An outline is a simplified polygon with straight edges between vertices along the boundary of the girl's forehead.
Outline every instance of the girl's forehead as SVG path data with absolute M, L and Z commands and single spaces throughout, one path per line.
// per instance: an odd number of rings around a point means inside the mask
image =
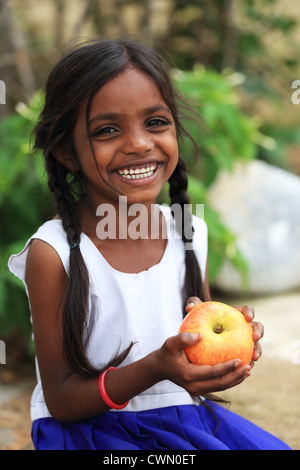
M 113 96 L 122 95 L 126 91 L 129 95 L 134 94 L 140 93 L 141 91 L 153 93 L 153 92 L 157 93 L 161 95 L 159 88 L 153 78 L 138 69 L 134 68 L 130 68 L 121 72 L 113 78 L 107 82 L 98 90 L 97 94 L 100 94 L 104 97 L 108 95 Z
M 95 93 L 91 106 L 91 113 L 97 108 L 101 107 L 103 110 L 123 110 L 131 107 L 135 109 L 142 108 L 149 108 L 154 105 L 163 104 L 167 107 L 167 105 L 162 95 L 158 86 L 152 77 L 141 71 L 135 68 L 130 68 L 121 72 L 116 76 L 107 82 Z

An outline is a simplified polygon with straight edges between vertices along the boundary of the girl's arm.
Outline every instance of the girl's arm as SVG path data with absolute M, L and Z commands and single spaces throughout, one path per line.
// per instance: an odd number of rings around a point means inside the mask
M 62 320 L 63 302 L 67 281 L 67 277 L 59 256 L 51 246 L 44 242 L 37 239 L 32 242 L 28 255 L 26 270 L 26 277 L 32 316 L 34 337 L 37 357 L 46 404 L 52 416 L 59 421 L 71 422 L 83 420 L 107 411 L 108 407 L 101 398 L 98 387 L 98 377 L 89 378 L 73 372 L 64 359 L 62 343 Z M 132 398 L 161 380 L 168 379 L 181 386 L 194 395 L 198 395 L 222 390 L 236 385 L 244 380 L 250 373 L 250 366 L 239 367 L 240 360 L 232 361 L 214 366 L 197 366 L 190 363 L 182 349 L 187 346 L 196 343 L 201 339 L 200 335 L 193 335 L 184 333 L 167 339 L 161 347 L 140 360 L 133 363 L 108 372 L 105 381 L 106 391 L 113 402 L 120 404 Z

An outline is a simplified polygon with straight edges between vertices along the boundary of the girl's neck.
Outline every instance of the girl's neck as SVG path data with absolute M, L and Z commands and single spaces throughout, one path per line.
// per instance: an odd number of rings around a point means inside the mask
M 154 265 L 158 264 L 162 258 L 166 248 L 167 242 L 167 234 L 165 222 L 162 214 L 158 206 L 154 204 L 139 204 L 129 205 L 123 198 L 116 209 L 115 205 L 103 204 L 93 211 L 83 199 L 79 204 L 79 213 L 82 226 L 82 230 L 90 239 L 111 267 L 121 272 L 132 273 L 137 273 L 147 270 Z
M 129 204 L 126 196 L 120 196 L 116 204 L 107 203 L 103 203 L 96 206 L 89 201 L 85 196 L 78 203 L 78 211 L 83 232 L 94 239 L 95 235 L 99 240 L 116 240 L 159 239 L 166 238 L 166 231 L 161 212 L 154 202 Z

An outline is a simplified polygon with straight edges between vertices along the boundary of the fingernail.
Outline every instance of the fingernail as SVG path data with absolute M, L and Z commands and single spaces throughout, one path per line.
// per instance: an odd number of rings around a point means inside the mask
M 199 338 L 200 334 L 198 333 L 189 332 L 185 332 L 182 334 L 186 335 L 186 339 L 189 340 L 195 340 Z
M 186 309 L 189 308 L 191 308 L 195 306 L 195 303 L 194 302 L 190 302 L 186 307 Z

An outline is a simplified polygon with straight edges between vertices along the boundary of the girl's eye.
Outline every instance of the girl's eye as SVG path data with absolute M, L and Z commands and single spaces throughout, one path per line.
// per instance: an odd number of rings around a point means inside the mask
M 108 126 L 104 127 L 103 127 L 92 132 L 92 134 L 94 137 L 109 136 L 113 136 L 111 135 L 117 131 L 112 127 Z
M 170 124 L 170 121 L 164 118 L 159 118 L 160 117 L 156 118 L 151 118 L 147 123 L 147 127 L 161 127 L 166 126 Z

